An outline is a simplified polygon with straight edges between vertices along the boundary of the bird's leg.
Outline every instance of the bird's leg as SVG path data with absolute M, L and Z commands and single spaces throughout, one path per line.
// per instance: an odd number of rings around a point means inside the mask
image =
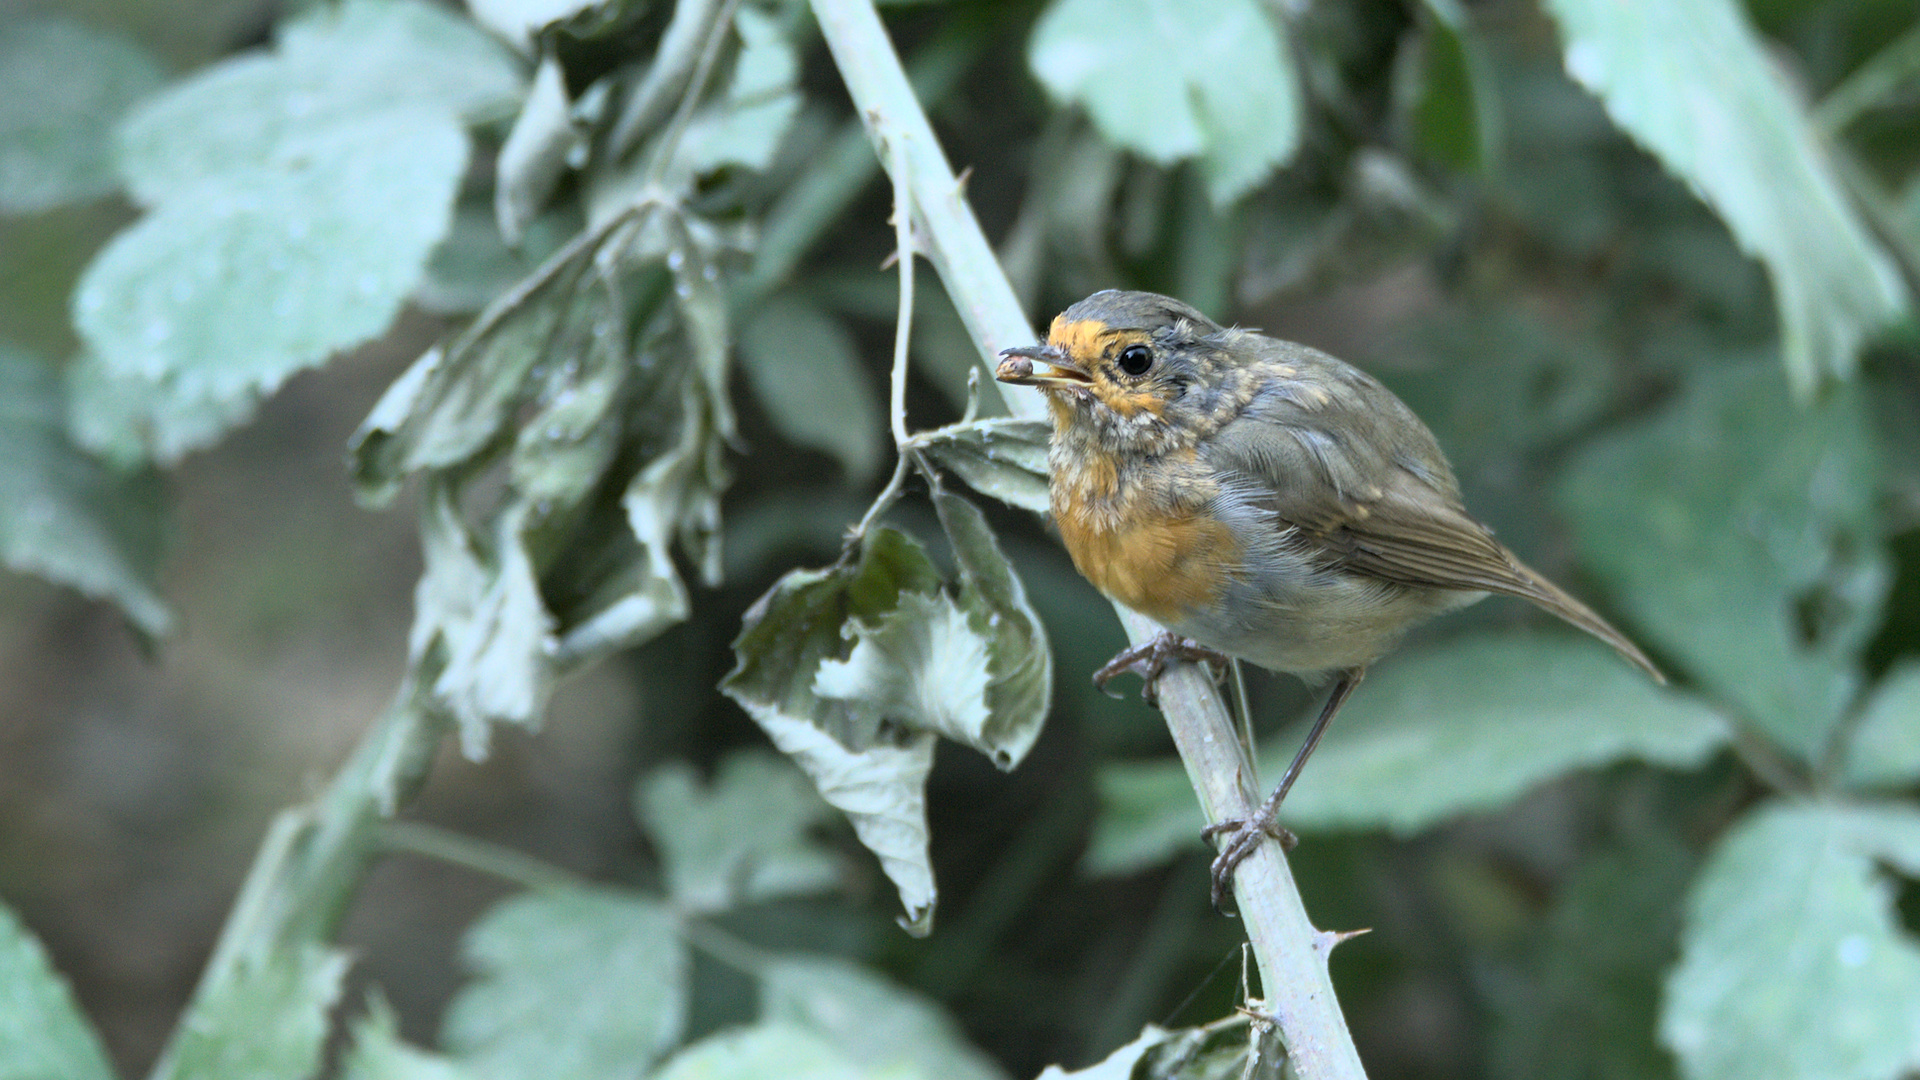
M 1217 910 L 1225 911 L 1234 871 L 1257 847 L 1265 837 L 1278 839 L 1288 851 L 1298 842 L 1293 833 L 1277 825 L 1278 810 L 1332 719 L 1362 680 L 1365 668 L 1353 668 L 1342 674 L 1299 750 L 1274 791 L 1253 814 L 1245 818 L 1223 820 L 1203 829 L 1203 836 L 1210 839 L 1221 836 L 1227 837 L 1211 867 L 1212 899 Z
M 1179 637 L 1163 630 L 1149 642 L 1127 648 L 1094 673 L 1093 682 L 1098 689 L 1107 692 L 1107 684 L 1120 674 L 1130 671 L 1141 676 L 1144 681 L 1142 697 L 1150 706 L 1157 703 L 1156 683 L 1170 661 L 1181 660 L 1207 663 L 1211 674 L 1223 670 L 1230 660 L 1225 654 L 1203 647 L 1191 639 Z

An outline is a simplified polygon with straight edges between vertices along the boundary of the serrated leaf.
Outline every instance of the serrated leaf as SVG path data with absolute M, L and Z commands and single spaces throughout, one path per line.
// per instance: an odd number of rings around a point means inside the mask
M 662 855 L 669 893 L 679 909 L 692 912 L 725 910 L 737 904 L 815 892 L 832 887 L 839 873 L 832 853 L 806 836 L 830 811 L 805 775 L 788 763 L 762 750 L 737 751 L 722 761 L 711 785 L 703 785 L 691 764 L 676 761 L 654 771 L 639 784 L 635 797 L 637 814 Z
M 864 484 L 880 465 L 886 426 L 878 399 L 861 362 L 858 347 L 846 328 L 814 304 L 785 291 L 760 303 L 742 327 L 740 341 L 741 364 L 763 410 L 781 435 L 797 445 L 817 449 L 838 459 L 852 484 Z
M 1215 206 L 1233 203 L 1293 155 L 1300 141 L 1300 95 L 1283 24 L 1252 0 L 1055 0 L 1036 22 L 1028 50 L 1029 69 L 1059 102 L 1082 104 L 1106 138 L 1162 165 L 1197 157 Z
M 800 98 L 795 88 L 799 71 L 798 58 L 777 17 L 748 4 L 737 7 L 733 21 L 742 44 L 725 98 L 698 112 L 674 148 L 675 170 L 700 175 L 731 165 L 765 171 L 799 108 Z
M 654 1074 L 653 1080 L 765 1080 L 768 1076 L 788 1080 L 913 1080 L 913 1072 L 875 1073 L 861 1066 L 824 1038 L 791 1024 L 763 1024 L 718 1033 L 683 1049 Z
M 1004 1080 L 1006 1073 L 967 1040 L 954 1022 L 937 1004 L 854 963 L 830 957 L 789 954 L 772 958 L 761 970 L 761 1016 L 764 1022 L 795 1025 L 815 1032 L 874 1075 L 908 1070 L 943 1080 Z
M 344 1080 L 473 1080 L 473 1075 L 451 1059 L 407 1045 L 399 1036 L 397 1019 L 383 998 L 376 994 L 370 999 L 368 1014 L 353 1026 L 353 1045 L 344 1060 Z
M 53 969 L 43 948 L 10 909 L 0 905 L 0 999 L 6 1003 L 0 1010 L 0 1080 L 110 1080 L 115 1075 L 96 1032 L 81 1013 L 66 981 Z
M 163 77 L 156 61 L 134 42 L 62 18 L 28 17 L 14 12 L 0 26 L 0 213 L 35 213 L 63 204 L 105 195 L 119 186 L 111 155 L 111 131 L 128 108 L 160 86 Z
M 495 213 L 500 233 L 509 247 L 518 247 L 523 229 L 544 206 L 567 169 L 568 157 L 584 138 L 574 123 L 563 70 L 556 56 L 548 55 L 541 61 L 528 94 L 496 160 Z
M 122 127 L 118 163 L 136 199 L 148 205 L 170 200 L 204 180 L 262 169 L 274 172 L 310 151 L 310 138 L 323 129 L 372 121 L 389 109 L 422 109 L 452 120 L 479 121 L 510 116 L 522 93 L 522 79 L 514 56 L 471 24 L 437 5 L 414 0 L 349 0 L 315 7 L 280 27 L 276 53 L 250 52 L 205 69 L 139 108 Z M 379 198 L 362 194 L 366 212 L 384 220 L 399 220 L 399 210 Z
M 430 253 L 445 233 L 468 148 L 464 134 L 449 114 L 416 108 L 392 109 L 286 139 L 279 167 L 221 174 L 186 187 L 108 244 L 86 271 L 74 295 L 75 326 L 107 372 L 155 380 L 173 378 L 185 394 L 221 398 L 274 389 L 291 374 L 383 332 L 417 283 Z
M 687 1007 L 688 958 L 671 912 L 655 901 L 632 895 L 579 889 L 518 897 L 498 905 L 468 932 L 463 951 L 476 976 L 448 1006 L 441 1039 L 462 1067 L 485 1080 L 513 1080 L 536 1076 L 551 1080 L 631 1080 L 681 1038 Z
M 1547 6 L 1561 26 L 1567 72 L 1601 99 L 1613 120 L 1689 184 L 1726 222 L 1744 249 L 1765 263 L 1773 282 L 1788 375 L 1803 398 L 1826 376 L 1849 376 L 1861 342 L 1908 308 L 1897 267 L 1859 221 L 1827 155 L 1822 138 L 1735 0 L 1676 0 L 1671 3 L 1622 5 L 1608 0 L 1552 0 Z
M 1592 641 L 1545 631 L 1469 638 L 1382 661 L 1348 702 L 1288 797 L 1284 810 L 1289 827 L 1383 827 L 1405 836 L 1461 812 L 1495 808 L 1554 776 L 1630 757 L 1673 768 L 1695 768 L 1727 740 L 1726 726 L 1715 710 L 1685 695 L 1660 687 Z M 1262 756 L 1262 776 L 1277 777 L 1297 748 L 1286 740 L 1271 740 Z
M 1687 904 L 1680 962 L 1667 981 L 1659 1033 L 1691 1080 L 1730 1080 L 1764 1076 L 1792 1080 L 1885 1080 L 1920 1068 L 1920 1030 L 1914 1023 L 1913 1003 L 1920 998 L 1920 948 L 1897 920 L 1894 884 L 1875 864 L 1888 861 L 1910 875 L 1920 872 L 1920 816 L 1910 806 L 1854 806 L 1827 803 L 1775 804 L 1762 805 L 1721 840 L 1697 879 Z
M 1847 785 L 1857 788 L 1905 787 L 1920 779 L 1920 663 L 1909 660 L 1890 670 L 1873 690 L 1847 744 L 1843 774 Z
M 876 714 L 815 693 L 816 672 L 851 651 L 841 628 L 852 618 L 874 619 L 897 608 L 903 596 L 929 597 L 940 589 L 937 571 L 919 544 L 896 530 L 882 527 L 869 530 L 855 557 L 825 570 L 797 570 L 788 573 L 748 611 L 733 645 L 737 664 L 720 685 L 812 779 L 826 801 L 847 814 L 863 844 L 873 851 L 899 890 L 908 926 L 923 933 L 930 925 L 935 893 L 927 843 L 924 784 L 932 762 L 934 735 L 881 724 Z
M 1051 436 L 1051 425 L 1044 421 L 1008 418 L 996 418 L 951 425 L 914 435 L 913 442 L 943 468 L 951 470 L 975 490 L 1016 507 L 1043 514 L 1049 510 L 1047 454 Z
M 156 379 L 108 371 L 95 355 L 85 352 L 68 362 L 66 370 L 67 430 L 76 443 L 125 472 L 148 462 L 173 467 L 191 453 L 214 444 L 230 430 L 252 420 L 263 395 L 250 391 L 228 396 L 183 391 L 175 374 Z
M 157 557 L 160 507 L 149 477 L 117 478 L 69 444 L 62 429 L 61 404 L 52 371 L 37 359 L 0 343 L 0 463 L 0 558 L 8 567 L 77 588 L 88 595 L 113 601 L 145 635 L 165 634 L 173 618 L 151 582 Z
M 257 959 L 227 970 L 231 976 L 214 987 L 203 987 L 190 1012 L 182 1019 L 172 1042 L 153 1074 L 157 1077 L 189 1077 L 195 1080 L 254 1080 L 258 1078 L 305 1078 L 317 1073 L 334 1003 L 338 1000 L 350 962 L 343 951 L 307 944 L 277 949 Z
M 1795 407 L 1769 364 L 1749 362 L 1695 374 L 1681 399 L 1647 421 L 1592 443 L 1572 465 L 1559 492 L 1585 564 L 1616 589 L 1618 605 L 1640 629 L 1790 753 L 1814 759 L 1859 682 L 1856 651 L 1877 625 L 1889 576 L 1875 494 L 1880 465 L 1870 417 L 1854 387 L 1839 387 L 1815 405 Z

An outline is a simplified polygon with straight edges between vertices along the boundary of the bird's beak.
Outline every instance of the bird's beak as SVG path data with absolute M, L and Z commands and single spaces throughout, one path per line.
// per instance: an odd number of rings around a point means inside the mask
M 1090 374 L 1071 360 L 1063 350 L 1050 344 L 1011 348 L 1003 351 L 994 376 L 999 382 L 1043 388 L 1081 388 L 1091 384 Z M 1036 370 L 1036 362 L 1046 366 Z

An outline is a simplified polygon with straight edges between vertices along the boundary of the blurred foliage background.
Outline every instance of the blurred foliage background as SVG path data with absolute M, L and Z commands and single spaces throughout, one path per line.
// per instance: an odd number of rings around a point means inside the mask
M 1091 1065 L 1141 1032 L 1218 1021 L 1242 999 L 1239 925 L 1210 911 L 1197 809 L 1153 711 L 1094 693 L 1086 678 L 1124 639 L 1035 514 L 976 499 L 1052 643 L 1051 709 L 1018 769 L 944 745 L 925 787 L 940 914 L 924 940 L 893 925 L 906 896 L 719 685 L 748 610 L 793 568 L 829 566 L 892 468 L 886 391 L 898 291 L 890 190 L 804 4 L 476 1 L 469 5 L 15 0 L 0 10 L 0 544 L 0 808 L 1 981 L 26 1005 L 0 1023 L 0 1076 L 209 1075 L 418 1077 L 869 1074 L 1014 1076 Z M 1408 400 L 1453 456 L 1471 508 L 1531 563 L 1615 617 L 1677 677 L 1664 692 L 1515 602 L 1487 602 L 1426 630 L 1368 682 L 1289 802 L 1294 871 L 1319 926 L 1372 931 L 1335 951 L 1332 971 L 1368 1072 L 1379 1077 L 1892 1077 L 1920 1071 L 1920 890 L 1920 331 L 1909 312 L 1920 259 L 1920 26 L 1912 3 L 1867 0 L 1717 2 L 954 1 L 883 9 L 967 196 L 1035 323 L 1098 287 L 1145 287 L 1360 363 Z M 431 759 L 381 772 L 355 813 L 398 799 L 405 825 L 353 840 L 338 876 L 286 874 L 290 930 L 249 942 L 229 913 L 265 836 L 316 836 L 277 811 L 338 792 L 343 760 L 403 724 Z M 962 419 L 980 352 L 929 270 L 920 271 L 905 410 L 915 431 Z M 1262 746 L 1289 751 L 1310 693 L 1291 680 L 1250 673 Z M 931 545 L 936 579 L 956 556 L 918 478 L 886 520 Z M 225 924 L 243 975 L 194 990 Z

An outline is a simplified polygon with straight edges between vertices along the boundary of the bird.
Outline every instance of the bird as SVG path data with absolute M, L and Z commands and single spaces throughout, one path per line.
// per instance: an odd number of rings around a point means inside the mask
M 1623 632 L 1518 559 L 1466 510 L 1454 472 L 1431 431 L 1395 394 L 1367 373 L 1320 350 L 1215 322 L 1184 301 L 1150 292 L 1106 290 L 1087 296 L 1054 318 L 1043 344 L 1004 349 L 994 374 L 1000 381 L 1042 390 L 1051 420 L 1048 466 L 1050 516 L 1077 570 L 1107 597 L 1163 626 L 1156 639 L 1123 651 L 1093 675 L 1100 688 L 1125 671 L 1141 674 L 1149 702 L 1160 673 L 1174 659 L 1245 662 L 1333 686 L 1309 733 L 1272 794 L 1251 814 L 1214 823 L 1203 832 L 1220 846 L 1210 869 L 1214 905 L 1225 912 L 1234 870 L 1267 837 L 1296 842 L 1278 823 L 1279 808 L 1327 728 L 1372 665 L 1425 621 L 1495 594 L 1522 597 L 1604 642 L 1661 684 L 1661 670 Z

